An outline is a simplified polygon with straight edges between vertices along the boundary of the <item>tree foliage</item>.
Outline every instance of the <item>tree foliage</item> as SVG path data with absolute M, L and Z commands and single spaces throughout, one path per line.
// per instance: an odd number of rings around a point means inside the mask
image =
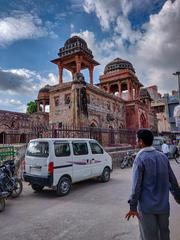
M 33 114 L 31 113 L 37 112 L 37 103 L 34 101 L 29 101 L 31 102 L 27 103 L 27 113 Z

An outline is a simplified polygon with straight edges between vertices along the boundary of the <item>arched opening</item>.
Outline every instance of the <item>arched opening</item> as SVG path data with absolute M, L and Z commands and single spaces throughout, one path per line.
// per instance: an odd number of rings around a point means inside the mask
M 20 143 L 26 143 L 26 134 L 24 133 L 23 132 L 20 136 Z
M 6 133 L 5 132 L 1 132 L 0 135 L 0 144 L 5 144 L 6 142 Z
M 101 143 L 102 143 L 102 136 L 101 129 L 98 128 L 98 125 L 96 121 L 93 121 L 90 125 L 90 138 L 95 139 Z
M 103 86 L 104 91 L 108 92 L 108 90 L 107 86 Z
M 114 84 L 110 86 L 110 93 L 114 93 L 112 94 L 117 95 L 119 94 L 119 91 L 118 84 Z
M 91 128 L 93 128 L 97 127 L 95 123 L 93 121 L 90 125 Z
M 142 128 L 146 128 L 147 126 L 147 122 L 145 117 L 143 113 L 142 113 L 140 117 L 140 127 Z
M 124 100 L 128 100 L 128 92 L 127 83 L 122 83 L 121 86 L 121 96 Z

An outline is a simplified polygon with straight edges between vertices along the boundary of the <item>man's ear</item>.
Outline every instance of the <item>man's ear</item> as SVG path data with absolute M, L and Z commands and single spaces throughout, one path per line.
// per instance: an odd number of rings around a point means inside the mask
M 144 146 L 144 144 L 142 140 L 140 138 L 139 142 L 140 146 Z

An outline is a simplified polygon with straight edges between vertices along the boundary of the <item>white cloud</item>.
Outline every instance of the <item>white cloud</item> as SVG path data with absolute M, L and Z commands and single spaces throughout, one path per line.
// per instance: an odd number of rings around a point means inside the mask
M 71 23 L 70 26 L 71 31 L 75 30 L 74 29 L 74 24 Z
M 136 31 L 132 29 L 130 21 L 128 20 L 129 19 L 123 16 L 119 16 L 117 19 L 116 24 L 116 28 L 115 26 L 114 31 L 119 35 L 120 35 L 123 40 L 129 40 L 127 41 L 131 44 L 135 44 L 138 40 L 140 40 L 142 36 L 142 33 L 138 30 L 136 30 Z
M 95 2 L 90 0 L 86 0 L 84 6 L 85 11 L 90 13 L 94 11 L 99 19 L 100 23 L 104 29 L 108 29 L 111 23 L 112 36 L 108 39 L 104 39 L 99 43 L 95 40 L 95 35 L 91 32 L 86 31 L 79 33 L 87 42 L 89 47 L 92 49 L 93 53 L 103 66 L 101 71 L 107 63 L 117 57 L 128 60 L 133 64 L 139 79 L 145 86 L 153 84 L 157 84 L 161 92 L 171 92 L 172 89 L 177 89 L 177 83 L 175 79 L 172 75 L 172 72 L 179 70 L 180 66 L 180 23 L 180 0 L 173 1 L 167 0 L 161 10 L 156 14 L 150 16 L 150 20 L 143 26 L 143 31 L 133 29 L 126 15 L 133 9 L 139 9 L 141 4 L 143 9 L 148 8 L 152 3 L 152 1 L 147 0 L 143 1 L 132 1 L 132 6 L 129 5 L 128 11 L 123 10 L 119 15 L 117 5 L 121 2 L 116 1 L 116 5 L 116 9 L 111 6 L 112 3 L 105 1 L 98 0 Z M 153 4 L 158 2 L 157 0 L 153 0 Z M 129 2 L 127 1 L 123 1 L 124 4 Z M 121 4 L 121 11 L 123 7 L 123 4 Z
M 118 3 L 121 1 L 114 0 L 108 1 L 100 0 L 96 1 L 90 0 L 85 0 L 84 5 L 83 4 L 84 9 L 87 13 L 94 12 L 96 13 L 97 17 L 98 17 L 103 30 L 105 30 L 109 29 L 110 25 L 115 19 L 116 18 L 119 11 L 121 11 L 121 5 Z
M 164 5 L 162 9 L 159 14 L 153 15 L 150 17 L 150 21 L 145 26 L 146 31 L 143 38 L 138 44 L 138 51 L 139 55 L 148 61 L 152 64 L 161 66 L 162 65 L 168 67 L 173 62 L 178 62 L 180 54 L 180 23 L 180 0 L 173 3 L 171 1 L 167 1 Z
M 0 99 L 1 111 L 2 109 L 6 110 L 20 112 L 26 112 L 26 110 L 27 106 L 21 101 L 19 99 L 15 99 L 7 98 L 7 93 L 6 96 L 3 96 L 3 99 Z
M 97 1 L 91 0 L 85 0 L 83 4 L 84 11 L 90 14 L 91 12 L 95 12 L 96 15 L 100 22 L 100 24 L 103 30 L 109 30 L 111 25 L 113 28 L 113 24 L 117 22 L 116 21 L 119 16 L 122 16 L 127 17 L 130 12 L 133 11 L 150 11 L 153 5 L 158 3 L 160 1 L 158 0 L 110 0 L 112 1 L 106 0 L 95 0 Z
M 10 99 L 8 102 L 8 103 L 13 105 L 18 106 L 22 105 L 22 102 L 19 100 L 14 99 Z
M 41 74 L 31 70 L 22 68 L 23 69 L 0 69 L 0 103 L 1 109 L 6 109 L 6 110 L 22 112 L 26 112 L 26 106 L 29 101 L 33 101 L 37 99 L 38 91 L 43 87 L 48 84 L 51 85 L 56 85 L 58 82 L 58 78 L 54 73 L 50 73 L 45 76 Z M 66 81 L 66 77 L 65 75 L 65 79 Z
M 173 89 L 177 89 L 177 85 L 172 73 L 180 68 L 179 62 L 180 64 L 180 23 L 180 1 L 176 1 L 173 3 L 167 0 L 163 7 L 159 13 L 151 16 L 149 22 L 144 27 L 146 31 L 142 39 L 138 42 L 136 52 L 137 63 L 139 70 L 139 72 L 143 70 L 146 75 L 147 81 L 158 85 L 161 91 L 167 91 Z
M 33 91 L 37 91 L 37 81 L 39 81 L 41 77 L 40 75 L 33 71 L 31 71 L 27 69 L 10 69 L 6 70 L 0 69 L 0 91 L 10 91 L 10 93 L 15 94 L 25 94 L 30 93 Z
M 39 76 L 40 83 L 38 87 L 38 90 L 46 85 L 50 85 L 52 86 L 58 84 L 58 76 L 57 76 L 53 73 L 49 73 L 48 75 L 44 77 L 44 76 L 37 75 Z
M 109 31 L 110 30 L 118 35 L 122 40 L 126 40 L 127 41 L 131 44 L 135 44 L 139 40 L 142 38 L 142 34 L 141 30 L 134 30 L 132 27 L 131 23 L 128 18 L 128 14 L 133 11 L 137 13 L 141 14 L 141 10 L 149 12 L 153 5 L 158 4 L 158 0 L 124 0 L 111 0 L 113 1 L 101 0 L 94 1 L 92 0 L 85 0 L 84 4 L 83 5 L 85 12 L 89 13 L 94 12 L 99 20 L 101 26 L 103 30 Z M 113 33 L 112 38 L 114 38 L 114 34 Z
M 15 15 L 2 18 L 0 18 L 0 46 L 3 47 L 13 42 L 18 40 L 29 39 L 33 39 L 38 38 L 49 35 L 49 36 L 54 37 L 56 36 L 49 26 L 51 25 L 52 26 L 53 25 L 48 22 L 44 24 L 46 25 L 44 27 L 42 21 L 38 16 L 27 13 L 23 13 L 16 13 Z

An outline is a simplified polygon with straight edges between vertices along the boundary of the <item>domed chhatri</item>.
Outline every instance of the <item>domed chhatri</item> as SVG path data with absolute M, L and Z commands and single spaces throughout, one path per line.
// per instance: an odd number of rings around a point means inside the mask
M 64 68 L 71 72 L 72 76 L 76 73 L 80 73 L 80 71 L 84 69 L 88 69 L 89 70 L 89 74 L 90 84 L 94 85 L 93 84 L 93 75 L 94 67 L 100 64 L 94 59 L 92 52 L 88 47 L 86 41 L 81 38 L 78 36 L 73 36 L 66 41 L 63 47 L 59 49 L 58 58 L 51 60 L 51 62 L 57 65 L 59 70 L 59 84 L 63 84 L 63 77 L 62 79 L 63 74 L 63 70 Z
M 47 84 L 48 85 L 46 85 L 38 91 L 40 92 L 38 93 L 48 93 L 49 91 L 52 87 L 51 86 Z
M 64 47 L 63 47 L 59 49 L 59 53 L 58 54 L 60 58 L 66 56 L 78 53 L 79 52 L 83 52 L 88 55 L 89 55 L 89 57 L 93 58 L 92 51 L 88 48 L 87 43 L 83 39 L 78 36 L 74 36 L 70 38 L 65 42 Z
M 83 45 L 85 45 L 83 46 L 87 48 L 87 44 L 84 39 L 83 39 L 78 36 L 74 36 L 72 37 L 67 40 L 66 41 L 64 45 L 66 47 L 70 45 L 70 44 L 74 44 L 79 43 Z
M 104 70 L 104 74 L 109 73 L 113 71 L 125 69 L 128 69 L 134 72 L 135 74 L 135 71 L 132 64 L 129 62 L 125 60 L 118 58 L 115 59 L 106 65 Z

